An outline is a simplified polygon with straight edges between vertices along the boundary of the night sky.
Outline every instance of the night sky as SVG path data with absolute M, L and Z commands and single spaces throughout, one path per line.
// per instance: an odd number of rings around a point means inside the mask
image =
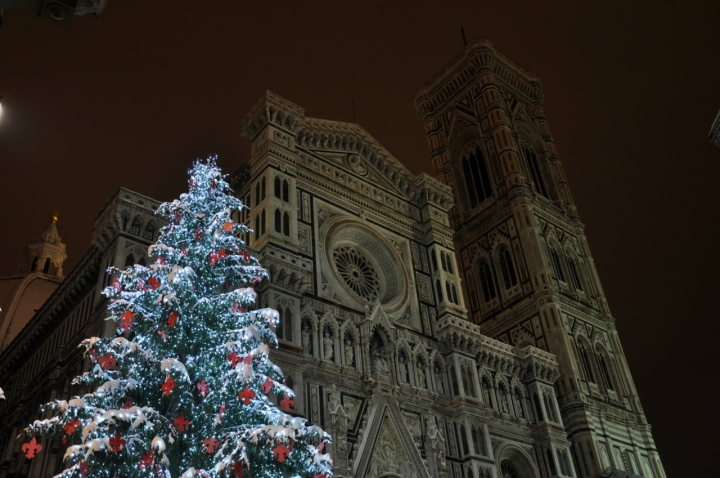
M 413 92 L 462 49 L 461 25 L 469 38 L 484 37 L 509 58 L 541 78 L 545 94 L 544 108 L 644 407 L 668 476 L 718 476 L 716 435 L 720 422 L 717 402 L 719 315 L 720 153 L 706 137 L 720 105 L 720 2 L 547 2 L 237 2 L 233 1 L 191 2 L 111 0 L 99 19 L 75 17 L 69 29 L 59 28 L 26 12 L 6 11 L 0 38 L 0 95 L 4 96 L 0 133 L 0 274 L 13 272 L 27 243 L 47 226 L 52 208 L 60 209 L 59 231 L 68 248 L 67 273 L 89 247 L 94 218 L 120 185 L 163 201 L 173 199 L 184 190 L 186 173 L 193 159 L 217 153 L 223 170 L 230 173 L 249 158 L 249 143 L 239 135 L 243 116 L 267 88 L 305 108 L 306 116 L 352 122 L 351 98 L 355 100 L 357 121 L 415 174 L 432 171 L 423 127 L 412 106 Z

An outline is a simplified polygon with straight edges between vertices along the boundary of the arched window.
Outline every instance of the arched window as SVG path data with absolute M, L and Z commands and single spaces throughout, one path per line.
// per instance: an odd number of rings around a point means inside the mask
M 459 305 L 459 300 L 457 292 L 457 288 L 456 288 L 455 284 L 451 284 L 451 286 L 453 301 L 456 305 Z
M 456 373 L 454 365 L 450 365 L 450 375 L 453 392 L 454 395 L 459 395 L 459 390 Z
M 254 237 L 256 241 L 260 236 L 260 214 L 259 214 L 255 217 L 255 220 Z
M 143 257 L 138 261 L 138 265 L 142 266 L 146 266 L 146 262 L 144 257 Z
M 31 268 L 32 269 L 30 270 L 34 272 L 37 268 L 38 262 L 39 262 L 39 258 L 37 257 L 35 257 L 32 264 Z
M 567 257 L 567 261 L 573 285 L 576 289 L 582 291 L 583 289 L 579 274 L 576 263 L 571 257 Z
M 466 455 L 470 453 L 468 440 L 466 430 L 464 425 L 461 425 L 460 428 L 461 441 L 462 447 L 463 455 Z
M 294 390 L 294 381 L 292 377 L 288 375 L 285 379 L 285 385 L 292 390 Z
M 502 248 L 499 253 L 499 259 L 505 287 L 507 289 L 509 289 L 517 284 L 517 278 L 514 267 L 512 258 L 510 253 L 507 248 Z
M 155 229 L 155 228 L 152 223 L 149 222 L 146 226 L 143 233 L 143 238 L 152 241 L 154 237 Z
M 140 233 L 141 222 L 139 218 L 135 217 L 132 222 L 128 232 L 135 235 L 139 235 Z
M 534 183 L 536 191 L 544 197 L 548 197 L 547 190 L 543 178 L 537 156 L 534 152 L 527 148 L 523 148 L 525 157 Z
M 462 166 L 468 197 L 470 208 L 474 208 L 492 195 L 491 183 L 489 173 L 482 153 L 478 146 L 475 149 L 466 154 L 462 161 Z
M 441 283 L 439 279 L 437 280 L 436 281 L 436 288 L 437 298 L 438 304 L 443 301 L 443 296 Z
M 50 269 L 51 261 L 49 257 L 45 260 L 43 268 L 43 273 L 48 273 Z
M 596 383 L 592 368 L 591 366 L 590 357 L 583 343 L 578 343 L 578 350 L 580 358 L 581 366 L 586 378 L 589 382 Z
M 282 199 L 287 202 L 289 201 L 289 184 L 287 180 L 283 180 L 282 193 Z
M 446 295 L 448 299 L 448 301 L 452 302 L 452 295 L 450 285 L 450 283 L 446 281 L 445 286 L 446 291 Z
M 290 307 L 286 305 L 278 305 L 278 310 L 280 318 L 278 326 L 276 328 L 276 334 L 279 339 L 283 339 L 291 342 L 293 339 L 293 328 L 292 323 L 293 319 L 293 315 Z
M 469 367 L 465 366 L 461 368 L 463 384 L 466 394 L 471 395 L 469 396 L 475 397 L 474 383 L 472 378 L 472 374 Z
M 553 269 L 556 275 L 557 279 L 563 282 L 567 282 L 566 281 L 558 252 L 553 248 L 550 249 L 551 258 Z
M 133 255 L 132 254 L 128 254 L 126 258 L 125 264 L 125 268 L 133 266 L 135 264 L 135 260 Z
M 265 233 L 266 225 L 266 213 L 264 209 L 263 209 L 261 213 L 260 233 L 263 234 Z
M 543 395 L 545 407 L 547 412 L 548 418 L 554 422 L 557 422 L 557 416 L 555 410 L 553 398 L 547 393 Z
M 487 262 L 483 261 L 480 264 L 479 269 L 481 284 L 483 295 L 485 302 L 488 302 L 496 297 L 496 291 L 494 285 L 494 281 L 491 268 Z
M 445 255 L 441 250 L 440 254 L 442 267 L 443 271 L 446 271 L 447 273 L 447 267 Z
M 543 414 L 540 402 L 537 393 L 533 393 L 533 400 L 535 407 L 536 411 L 536 415 L 538 418 L 538 422 L 543 420 Z
M 552 452 L 550 448 L 546 448 L 546 455 L 548 463 L 550 470 L 550 475 L 553 476 L 557 474 L 557 471 Z
M 290 236 L 290 219 L 289 215 L 286 211 L 283 215 L 283 234 L 286 236 Z
M 433 268 L 434 272 L 438 270 L 437 251 L 436 250 L 432 250 L 431 252 L 431 256 Z
M 281 213 L 279 209 L 276 209 L 274 214 L 275 218 L 275 231 L 279 233 L 282 233 L 281 224 L 282 220 Z
M 261 198 L 259 199 L 263 200 L 265 198 L 266 192 L 266 180 L 264 176 L 261 180 Z
M 260 194 L 260 182 L 258 182 L 257 184 L 256 182 L 255 193 L 255 197 L 256 201 L 255 204 L 256 206 L 260 203 L 261 199 Z
M 447 263 L 448 271 L 451 275 L 452 274 L 454 273 L 453 268 L 452 254 L 448 254 L 447 257 Z
M 276 198 L 281 198 L 281 181 L 280 177 L 276 176 L 274 180 L 274 194 Z
M 485 455 L 484 435 L 482 429 L 478 426 L 473 426 L 471 430 L 472 430 L 472 439 L 475 453 L 479 455 Z
M 605 387 L 610 390 L 614 390 L 609 369 L 607 362 L 604 355 L 600 352 L 598 352 L 597 357 L 597 361 L 598 361 L 601 378 Z

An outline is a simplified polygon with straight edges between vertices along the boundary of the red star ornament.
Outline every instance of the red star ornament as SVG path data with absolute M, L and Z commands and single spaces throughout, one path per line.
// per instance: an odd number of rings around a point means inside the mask
M 116 365 L 116 359 L 113 357 L 108 353 L 105 354 L 98 359 L 98 362 L 101 366 L 103 370 L 107 370 L 112 367 Z
M 249 261 L 250 257 L 249 253 L 245 250 L 244 250 L 240 253 L 243 260 L 244 261 L 246 262 Z
M 126 445 L 127 441 L 121 437 L 120 433 L 118 431 L 115 436 L 109 438 L 109 443 L 111 447 L 114 452 L 119 453 L 123 448 Z
M 25 456 L 28 460 L 34 459 L 36 455 L 42 451 L 42 445 L 38 443 L 34 436 L 28 443 L 23 443 L 22 449 Z
M 79 468 L 81 475 L 84 478 L 88 476 L 90 471 L 90 470 L 86 462 L 84 461 L 80 463 Z
M 288 396 L 286 396 L 280 401 L 280 405 L 286 410 L 289 410 L 293 408 L 295 403 L 293 399 Z
M 181 415 L 177 417 L 173 420 L 173 424 L 175 425 L 179 432 L 184 432 L 189 426 L 190 422 L 185 418 L 184 414 L 181 414 Z
M 216 252 L 218 259 L 224 259 L 228 257 L 228 255 L 225 249 L 222 249 Z
M 151 290 L 157 290 L 160 286 L 161 284 L 157 277 L 152 276 L 147 282 L 148 287 L 149 286 Z
M 266 378 L 265 382 L 262 384 L 261 388 L 262 390 L 266 395 L 269 394 L 272 388 L 273 382 L 270 378 Z
M 176 382 L 171 378 L 173 377 L 168 376 L 165 381 L 161 387 L 162 391 L 163 391 L 164 395 L 169 396 L 172 392 L 176 385 Z
M 248 387 L 246 387 L 243 391 L 238 394 L 239 397 L 245 405 L 248 405 L 252 399 L 256 396 L 255 392 L 253 391 Z
M 179 318 L 179 314 L 176 312 L 172 312 L 169 317 L 168 316 L 167 322 L 170 327 L 174 327 L 176 324 L 177 319 Z
M 140 465 L 140 469 L 143 470 L 147 467 L 151 466 L 153 462 L 153 458 L 152 451 L 148 451 L 146 454 L 141 457 Z
M 76 419 L 74 419 L 67 423 L 63 426 L 64 430 L 67 435 L 70 435 L 76 431 L 81 425 L 82 424 L 80 420 Z
M 211 454 L 215 452 L 218 446 L 218 443 L 214 437 L 210 437 L 210 438 L 203 440 L 203 445 L 205 446 L 207 453 Z
M 233 351 L 231 354 L 227 355 L 227 359 L 230 361 L 232 366 L 234 367 L 238 365 L 242 360 L 242 358 L 238 355 L 236 351 Z
M 247 365 L 250 364 L 254 357 L 251 353 L 247 355 L 243 362 L 243 363 Z
M 283 463 L 288 457 L 292 450 L 286 447 L 284 443 L 280 443 L 277 447 L 273 449 L 273 454 L 280 463 Z
M 197 388 L 199 389 L 200 393 L 203 397 L 207 395 L 208 391 L 208 388 L 206 384 L 205 383 L 204 379 L 200 381 L 202 382 L 197 383 Z
M 233 222 L 229 220 L 223 224 L 222 228 L 225 233 L 229 233 L 232 231 L 233 227 Z

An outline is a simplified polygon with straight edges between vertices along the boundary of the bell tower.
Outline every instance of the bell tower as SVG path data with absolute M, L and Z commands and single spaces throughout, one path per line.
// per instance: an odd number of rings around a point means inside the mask
M 568 438 L 572 441 L 573 460 L 578 477 L 595 477 L 608 467 L 648 477 L 663 478 L 665 474 L 638 397 L 602 287 L 542 107 L 543 93 L 539 79 L 500 54 L 487 40 L 474 40 L 415 94 L 415 107 L 425 126 L 436 177 L 454 188 L 455 206 L 449 213 L 455 232 L 456 257 L 461 273 L 469 319 L 480 326 L 482 333 L 518 348 L 533 346 L 551 352 L 557 357 L 561 372 L 556 387 Z
M 20 266 L 18 273 L 24 273 L 41 272 L 55 277 L 59 279 L 63 279 L 63 271 L 62 267 L 64 262 L 67 257 L 66 250 L 66 245 L 62 242 L 57 230 L 58 213 L 54 212 L 51 216 L 51 223 L 44 232 L 31 241 L 24 251 L 26 259 L 26 263 Z

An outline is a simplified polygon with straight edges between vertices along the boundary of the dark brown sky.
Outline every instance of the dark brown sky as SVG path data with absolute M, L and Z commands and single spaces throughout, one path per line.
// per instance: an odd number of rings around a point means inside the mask
M 543 79 L 545 108 L 644 407 L 669 476 L 718 476 L 716 457 L 718 345 L 720 311 L 719 204 L 720 151 L 710 145 L 706 135 L 720 106 L 720 2 L 526 2 L 191 2 L 112 0 L 100 19 L 75 18 L 67 31 L 24 12 L 6 11 L 0 38 L 0 94 L 5 96 L 0 134 L 0 274 L 12 272 L 27 242 L 44 229 L 53 206 L 61 210 L 59 230 L 68 247 L 68 272 L 88 247 L 94 217 L 120 185 L 164 201 L 176 197 L 185 187 L 185 174 L 193 159 L 216 153 L 228 173 L 248 158 L 250 145 L 240 137 L 241 118 L 267 88 L 304 107 L 308 116 L 351 122 L 351 97 L 356 101 L 357 121 L 414 173 L 430 172 L 428 148 L 412 104 L 412 93 L 461 49 L 460 24 L 469 37 L 486 37 L 508 57 Z

